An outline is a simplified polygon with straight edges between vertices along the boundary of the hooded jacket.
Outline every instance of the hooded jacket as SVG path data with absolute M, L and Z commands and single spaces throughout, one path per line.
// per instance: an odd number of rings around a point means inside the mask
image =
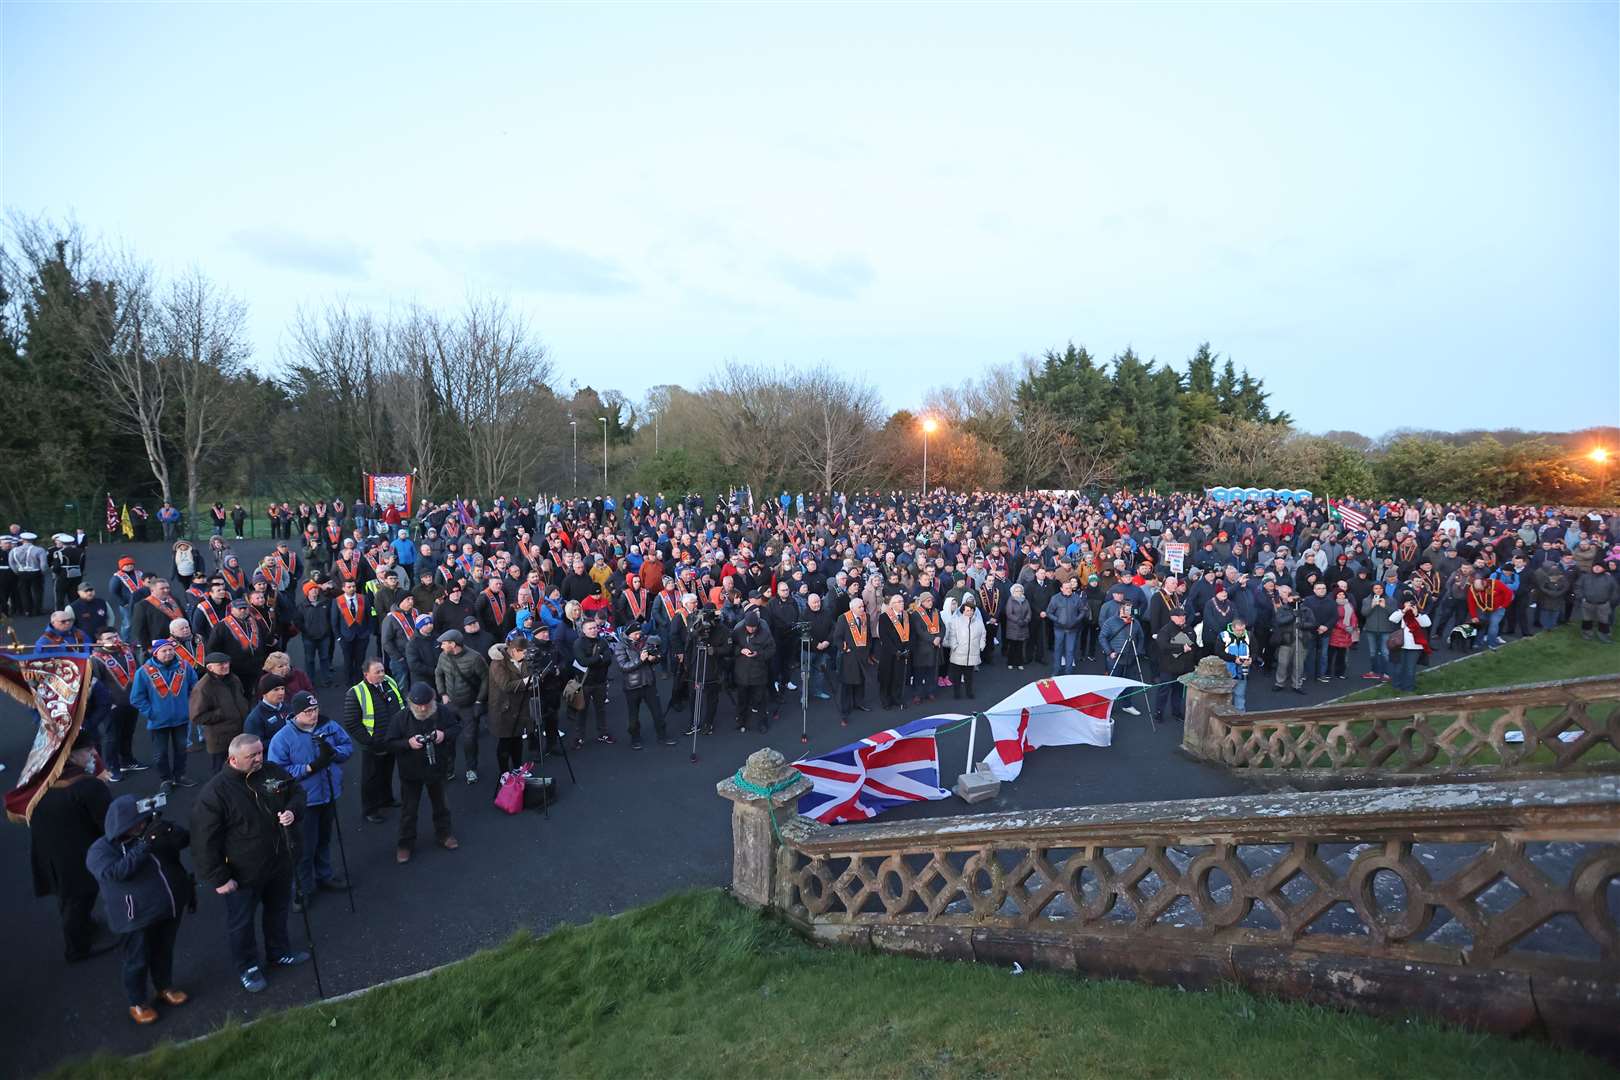
M 86 857 L 86 867 L 99 884 L 111 931 L 126 933 L 177 917 L 194 898 L 195 884 L 179 857 L 190 842 L 190 832 L 182 826 L 138 812 L 136 799 L 129 794 L 113 799 L 105 818 L 105 835 L 92 845 Z M 124 836 L 139 823 L 150 823 L 132 840 Z

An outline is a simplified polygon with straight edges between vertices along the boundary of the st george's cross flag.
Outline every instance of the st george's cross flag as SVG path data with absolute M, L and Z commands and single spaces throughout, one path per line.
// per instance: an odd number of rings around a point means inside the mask
M 936 732 L 941 728 L 968 718 L 957 713 L 924 718 L 880 732 L 817 757 L 800 759 L 791 765 L 814 784 L 813 789 L 799 800 L 797 813 L 827 824 L 868 820 L 892 808 L 911 802 L 945 799 L 951 792 L 939 787 L 939 765 Z
M 1045 746 L 1084 744 L 1105 747 L 1111 745 L 1112 731 L 1111 709 L 1120 693 L 1146 685 L 1133 680 L 1104 676 L 1065 675 L 1030 683 L 985 711 L 996 746 L 983 761 L 999 780 L 1010 781 L 1019 776 L 1026 751 Z

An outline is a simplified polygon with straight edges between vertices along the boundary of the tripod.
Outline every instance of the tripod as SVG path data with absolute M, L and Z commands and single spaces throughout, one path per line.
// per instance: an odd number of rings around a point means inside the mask
M 530 723 L 539 734 L 541 745 L 541 757 L 544 758 L 544 745 L 548 734 L 545 730 L 543 704 L 537 694 L 531 694 L 527 704 Z M 577 779 L 568 756 L 564 734 L 558 725 L 557 744 L 572 782 L 577 785 Z M 545 818 L 549 820 L 549 810 L 550 796 L 543 793 L 542 808 Z
M 710 647 L 707 642 L 699 641 L 694 644 L 691 663 L 692 679 L 692 689 L 690 697 L 692 712 L 691 730 L 692 742 L 690 761 L 693 765 L 698 762 L 697 743 L 700 728 L 710 655 Z
M 321 770 L 326 774 L 323 778 L 328 795 L 328 804 L 332 809 L 335 830 L 337 835 L 340 857 L 351 914 L 357 913 L 353 896 L 352 883 L 346 858 L 346 850 L 341 823 L 341 817 L 331 778 L 330 765 Z M 307 923 L 307 904 L 305 904 L 306 910 L 305 918 Z
M 801 743 L 808 743 L 808 712 L 810 696 L 810 686 L 812 679 L 812 667 L 811 643 L 808 636 L 801 632 L 800 637 L 799 661 L 801 719 Z
M 1119 653 L 1109 671 L 1111 678 L 1118 669 L 1126 664 L 1128 654 L 1137 675 L 1137 681 L 1145 684 L 1146 680 L 1143 670 L 1140 656 L 1135 644 L 1135 635 L 1129 635 L 1125 646 Z M 1156 732 L 1157 726 L 1151 697 L 1146 703 L 1148 715 L 1152 729 Z
M 293 878 L 295 895 L 298 901 L 304 923 L 311 961 L 312 969 L 319 997 L 326 998 L 319 973 L 318 956 L 309 915 L 309 905 L 297 873 L 296 858 L 292 856 L 295 850 L 290 825 L 280 825 L 290 858 L 293 857 Z M 267 784 L 266 792 L 270 790 Z

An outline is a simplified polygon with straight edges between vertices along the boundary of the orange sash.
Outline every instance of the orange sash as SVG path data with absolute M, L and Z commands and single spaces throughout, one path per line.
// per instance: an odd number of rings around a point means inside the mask
M 855 647 L 866 647 L 868 643 L 866 628 L 857 621 L 852 612 L 846 612 L 844 617 L 849 627 L 851 637 Z

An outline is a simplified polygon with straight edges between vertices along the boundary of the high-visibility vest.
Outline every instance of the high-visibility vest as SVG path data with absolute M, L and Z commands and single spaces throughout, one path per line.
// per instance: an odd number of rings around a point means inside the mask
M 362 708 L 362 722 L 368 734 L 374 733 L 375 713 L 375 702 L 371 692 L 371 685 L 363 680 L 352 688 L 357 700 Z M 399 707 L 403 708 L 404 702 L 395 680 L 385 674 L 384 686 Z

